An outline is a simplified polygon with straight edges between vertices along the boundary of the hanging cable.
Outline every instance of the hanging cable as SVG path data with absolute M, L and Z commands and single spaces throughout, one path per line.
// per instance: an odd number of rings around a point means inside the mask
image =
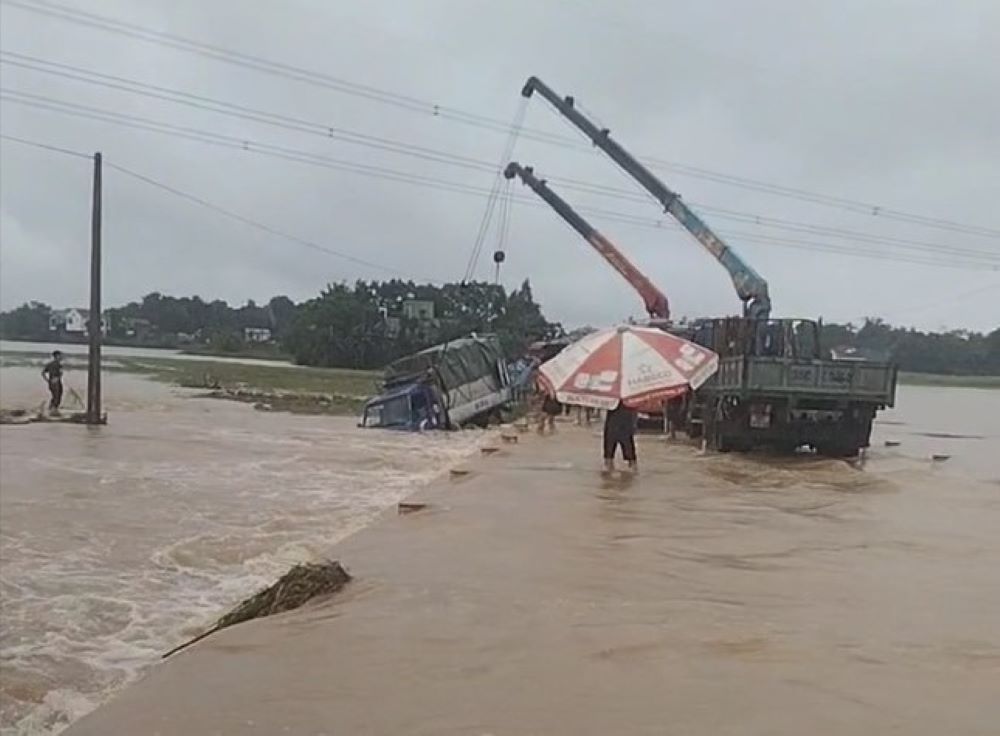
M 493 255 L 493 260 L 495 267 L 494 280 L 496 284 L 500 284 L 500 276 L 501 266 L 505 262 L 511 210 L 512 186 L 513 182 L 509 179 L 505 181 L 503 192 L 500 198 L 500 211 L 495 248 Z
M 497 197 L 504 183 L 503 169 L 510 160 L 526 114 L 528 99 L 522 98 L 519 102 L 505 147 L 495 174 L 490 193 L 473 248 L 462 281 L 467 282 L 471 279 L 475 271 L 494 213 L 497 201 Z

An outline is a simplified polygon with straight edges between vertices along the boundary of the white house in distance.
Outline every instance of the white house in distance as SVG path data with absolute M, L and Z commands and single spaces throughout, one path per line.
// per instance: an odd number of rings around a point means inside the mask
M 54 310 L 51 314 L 49 320 L 49 329 L 53 332 L 61 332 L 71 334 L 86 335 L 90 313 L 88 309 L 76 308 L 70 308 L 59 310 Z M 108 320 L 106 314 L 101 316 L 101 331 L 105 336 L 108 331 Z

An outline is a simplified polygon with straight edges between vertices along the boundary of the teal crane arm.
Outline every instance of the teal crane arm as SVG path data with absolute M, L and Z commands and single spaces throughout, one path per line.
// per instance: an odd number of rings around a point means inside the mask
M 531 76 L 522 89 L 522 95 L 529 98 L 536 91 L 548 101 L 565 117 L 662 204 L 664 210 L 672 215 L 726 269 L 743 304 L 744 316 L 756 319 L 768 319 L 771 306 L 767 282 L 728 245 L 719 237 L 686 205 L 678 194 L 670 189 L 654 174 L 611 137 L 608 130 L 599 128 L 576 108 L 572 97 L 562 98 L 537 77 Z

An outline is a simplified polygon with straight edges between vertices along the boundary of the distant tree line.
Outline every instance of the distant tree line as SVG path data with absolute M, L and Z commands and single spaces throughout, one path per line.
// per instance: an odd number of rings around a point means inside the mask
M 268 328 L 274 346 L 304 365 L 362 368 L 380 367 L 402 355 L 473 332 L 497 333 L 507 353 L 515 356 L 534 340 L 563 335 L 561 326 L 548 322 L 534 299 L 529 281 L 508 292 L 502 286 L 479 282 L 438 286 L 398 280 L 331 284 L 318 296 L 297 305 L 286 296 L 275 297 L 263 306 L 252 301 L 235 308 L 220 300 L 206 301 L 198 297 L 171 297 L 155 292 L 123 306 L 107 310 L 108 340 L 113 343 L 165 347 L 206 347 L 216 351 L 236 353 L 261 349 L 261 345 L 248 345 L 245 335 L 246 328 Z M 50 331 L 51 306 L 33 301 L 0 315 L 0 338 L 45 341 L 66 337 Z M 419 315 L 409 308 L 416 303 L 427 309 Z
M 954 375 L 1000 375 L 1000 327 L 986 334 L 959 329 L 938 333 L 920 331 L 912 328 L 894 327 L 877 318 L 867 318 L 861 326 L 832 324 L 824 324 L 821 337 L 823 345 L 828 348 L 847 346 L 859 349 L 862 353 L 877 357 L 881 354 L 896 361 L 902 370 L 915 372 Z
M 416 350 L 473 332 L 496 333 L 508 354 L 514 357 L 533 341 L 564 335 L 561 325 L 547 321 L 527 281 L 510 292 L 498 285 L 481 282 L 435 285 L 393 280 L 331 284 L 316 297 L 298 304 L 285 296 L 277 296 L 261 306 L 252 301 L 235 308 L 220 300 L 206 301 L 198 297 L 172 297 L 153 292 L 141 300 L 108 310 L 109 340 L 121 344 L 172 346 L 204 346 L 216 351 L 241 352 L 248 349 L 244 328 L 268 328 L 274 349 L 283 351 L 300 364 L 374 369 Z M 861 325 L 824 323 L 821 331 L 824 348 L 855 347 L 863 357 L 892 357 L 905 371 L 956 375 L 1000 375 L 1000 327 L 986 334 L 964 330 L 936 333 L 892 326 L 877 318 L 869 318 Z M 49 325 L 52 308 L 36 301 L 0 314 L 0 338 L 45 341 L 53 338 Z M 413 307 L 431 306 L 426 315 Z

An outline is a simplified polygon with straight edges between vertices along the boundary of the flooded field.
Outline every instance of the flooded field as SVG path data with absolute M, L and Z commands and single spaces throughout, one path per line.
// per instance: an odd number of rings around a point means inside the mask
M 297 562 L 324 553 L 332 543 L 365 525 L 373 516 L 475 449 L 477 434 L 419 437 L 403 434 L 365 434 L 356 429 L 354 418 L 313 418 L 255 411 L 247 405 L 191 398 L 162 384 L 119 373 L 104 376 L 110 424 L 98 430 L 64 424 L 0 427 L 0 726 L 4 735 L 53 732 L 89 710 L 158 659 L 160 655 Z M 33 405 L 44 400 L 44 385 L 33 368 L 0 369 L 0 390 L 4 405 Z M 83 385 L 74 373 L 70 385 Z
M 231 357 L 190 354 L 174 349 L 146 348 L 130 346 L 125 347 L 104 345 L 101 350 L 106 363 L 122 357 L 178 360 L 194 362 L 209 361 L 219 363 L 232 363 L 272 367 L 300 368 L 301 367 L 282 360 L 267 360 L 238 356 Z M 54 350 L 60 350 L 72 361 L 85 365 L 88 348 L 87 344 L 61 343 L 50 343 L 0 340 L 0 359 L 6 354 L 16 354 L 49 357 Z
M 669 657 L 673 691 L 696 705 L 695 685 L 737 676 L 729 664 L 784 667 L 806 704 L 842 704 L 845 713 L 878 706 L 850 702 L 857 689 L 883 689 L 889 698 L 914 697 L 914 712 L 927 712 L 935 693 L 969 709 L 978 703 L 974 686 L 961 698 L 935 689 L 938 682 L 1000 682 L 996 572 L 1000 567 L 1000 391 L 903 387 L 897 410 L 882 415 L 868 462 L 862 470 L 839 461 L 728 456 L 697 457 L 690 449 L 647 438 L 641 444 L 645 472 L 628 487 L 600 480 L 583 430 L 529 443 L 500 486 L 456 496 L 455 513 L 476 507 L 464 526 L 446 515 L 433 517 L 440 530 L 407 539 L 405 555 L 383 537 L 349 542 L 350 561 L 399 570 L 400 586 L 349 603 L 365 637 L 328 656 L 351 663 L 327 672 L 310 650 L 331 646 L 327 636 L 298 637 L 287 666 L 314 668 L 353 699 L 336 714 L 345 733 L 360 732 L 376 710 L 384 733 L 479 733 L 470 710 L 478 703 L 509 728 L 551 726 L 545 733 L 598 733 L 581 714 L 604 678 L 586 669 L 553 700 L 541 697 L 549 670 L 584 654 L 612 679 L 627 671 L 634 685 L 609 712 L 621 733 L 649 733 L 641 706 Z M 393 503 L 474 450 L 480 435 L 421 436 L 361 433 L 351 419 L 292 417 L 225 402 L 191 399 L 158 384 L 119 373 L 106 377 L 111 422 L 106 428 L 42 425 L 0 428 L 2 733 L 25 734 L 59 730 L 156 662 L 159 655 L 296 562 L 321 554 Z M 398 668 L 415 675 L 454 709 L 447 714 L 413 695 L 379 706 L 382 681 Z M 36 371 L 11 367 L 0 372 L 3 397 L 38 394 Z M 444 565 L 433 554 L 447 534 L 467 553 Z M 512 693 L 523 710 L 485 705 L 481 697 L 487 691 Z M 778 720 L 809 730 L 809 720 L 793 705 Z M 430 727 L 406 731 L 420 709 L 438 714 Z M 545 527 L 544 545 L 508 530 Z M 463 535 L 505 544 L 504 555 Z M 723 732 L 700 730 L 690 714 L 682 733 Z M 854 681 L 856 667 L 866 668 L 868 682 Z M 525 651 L 546 652 L 544 664 L 529 658 Z M 402 614 L 412 635 L 396 634 Z M 464 642 L 462 666 L 455 669 L 458 642 Z M 426 576 L 406 586 L 406 570 Z

